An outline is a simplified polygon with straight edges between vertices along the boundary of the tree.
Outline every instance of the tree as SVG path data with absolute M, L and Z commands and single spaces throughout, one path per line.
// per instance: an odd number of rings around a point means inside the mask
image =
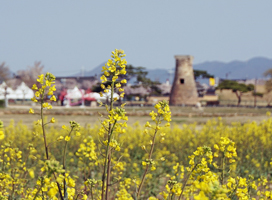
M 214 76 L 208 73 L 206 72 L 208 71 L 200 70 L 194 70 L 193 73 L 194 71 L 194 76 L 195 80 L 201 77 L 202 78 L 213 78 Z
M 265 88 L 266 92 L 265 98 L 267 102 L 267 106 L 270 106 L 272 99 L 272 94 L 271 96 L 272 88 L 272 68 L 264 72 L 263 76 L 264 74 L 264 76 L 269 78 L 270 79 L 266 80 L 265 84 Z
M 154 88 L 160 83 L 156 81 L 153 81 L 150 79 L 146 77 L 148 73 L 145 69 L 144 67 L 135 67 L 131 64 L 126 66 L 126 73 L 125 75 L 121 75 L 120 73 L 119 78 L 120 80 L 125 79 L 126 79 L 128 83 L 132 78 L 136 78 L 137 82 L 137 84 L 139 84 L 146 88 L 147 87 L 149 87 L 157 91 L 160 89 L 158 88 Z M 103 90 L 100 87 L 100 83 L 97 83 L 97 85 L 93 86 L 92 90 L 95 92 L 99 92 Z M 108 82 L 107 83 L 103 83 L 106 87 L 112 83 Z M 117 69 L 121 70 L 120 66 L 119 68 L 118 66 Z
M 5 82 L 4 87 L 3 85 L 4 89 L 4 93 L 5 103 L 5 107 L 8 107 L 7 91 L 8 85 L 7 80 L 11 78 L 11 74 L 9 68 L 5 63 L 6 62 L 2 62 L 2 64 L 0 64 L 0 80 L 1 82 Z
M 138 87 L 142 86 L 146 88 L 150 88 L 151 92 L 150 94 L 157 95 L 161 95 L 161 90 L 157 85 L 160 83 L 156 81 L 153 81 L 150 79 L 146 77 L 148 73 L 145 69 L 144 67 L 135 67 L 132 65 L 127 65 L 126 68 L 126 74 L 120 74 L 118 75 L 119 81 L 126 79 L 128 83 L 132 78 L 136 78 L 136 85 L 131 86 L 134 87 Z M 92 91 L 95 92 L 100 92 L 104 90 L 102 89 L 101 88 L 100 83 L 98 83 L 92 87 Z M 105 85 L 106 89 L 110 84 L 111 86 L 111 81 L 108 81 L 102 84 Z M 121 67 L 119 66 L 117 66 L 117 70 L 120 70 L 121 72 Z M 119 99 L 119 103 L 121 104 L 121 99 Z M 119 82 L 115 82 L 116 85 Z M 110 80 L 111 80 L 111 78 L 107 79 Z M 124 95 L 127 96 L 127 94 Z
M 128 81 L 132 79 L 132 78 L 136 78 L 139 87 L 141 85 L 146 88 L 150 88 L 151 90 L 151 95 L 161 95 L 161 90 L 157 85 L 160 83 L 156 81 L 153 81 L 149 78 L 147 77 L 148 73 L 148 71 L 146 71 L 144 67 L 135 67 L 132 65 L 127 65 L 126 68 L 127 73 L 125 75 L 121 75 L 120 77 L 121 79 L 125 79 Z M 136 86 L 133 87 L 137 87 L 137 84 Z
M 126 79 L 129 82 L 131 79 L 136 77 L 138 83 L 141 82 L 143 84 L 147 83 L 150 84 L 150 79 L 146 77 L 148 73 L 149 72 L 145 71 L 145 68 L 143 67 L 135 67 L 131 65 L 127 65 L 126 68 L 127 73 L 124 75 L 120 75 L 118 76 L 122 79 Z
M 31 88 L 36 82 L 38 75 L 42 74 L 44 66 L 41 65 L 41 62 L 36 62 L 35 61 L 34 66 L 27 66 L 29 67 L 25 70 L 21 70 L 17 72 L 18 75 L 21 79 L 27 86 Z
M 265 83 L 265 88 L 267 93 L 271 92 L 272 90 L 272 69 L 267 70 L 266 73 L 265 71 L 263 75 L 266 77 L 270 77 L 269 78 Z
M 228 80 L 224 80 L 218 85 L 216 89 L 221 89 L 219 90 L 226 89 L 231 89 L 236 95 L 238 99 L 237 107 L 238 106 L 239 106 L 241 102 L 241 98 L 243 93 L 249 92 L 254 90 L 254 85 L 252 84 L 248 84 L 248 85 L 241 83 L 236 82 L 238 81 Z
M 9 68 L 6 64 L 7 63 L 3 62 L 0 64 L 0 81 L 7 81 L 11 76 L 11 74 Z

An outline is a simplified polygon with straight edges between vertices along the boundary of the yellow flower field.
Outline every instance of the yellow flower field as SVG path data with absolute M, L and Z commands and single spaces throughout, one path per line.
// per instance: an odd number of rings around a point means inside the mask
M 105 92 L 111 91 L 111 97 L 108 105 L 101 103 L 109 115 L 100 117 L 100 125 L 87 125 L 81 126 L 78 122 L 72 121 L 63 124 L 61 129 L 55 126 L 56 118 L 47 119 L 43 111 L 52 108 L 50 102 L 56 100 L 54 94 L 55 89 L 54 84 L 55 77 L 49 73 L 40 76 L 33 88 L 36 92 L 33 101 L 39 103 L 41 108 L 39 113 L 35 113 L 33 109 L 29 109 L 30 114 L 37 114 L 37 119 L 31 128 L 20 123 L 15 125 L 13 121 L 7 124 L 0 123 L 0 199 L 13 200 L 17 199 L 34 200 L 52 199 L 73 200 L 79 199 L 106 200 L 116 199 L 120 200 L 147 199 L 151 200 L 210 199 L 272 199 L 271 187 L 272 159 L 272 120 L 269 115 L 262 123 L 250 122 L 243 124 L 237 122 L 227 126 L 220 118 L 208 121 L 200 130 L 195 124 L 183 125 L 182 129 L 177 125 L 171 127 L 171 111 L 167 102 L 159 102 L 150 114 L 150 119 L 144 126 L 136 122 L 133 126 L 126 126 L 127 117 L 124 104 L 118 107 L 114 105 L 113 91 L 118 91 L 123 95 L 122 87 L 127 81 L 122 77 L 126 72 L 125 53 L 121 50 L 114 50 L 109 60 L 102 69 L 101 86 Z

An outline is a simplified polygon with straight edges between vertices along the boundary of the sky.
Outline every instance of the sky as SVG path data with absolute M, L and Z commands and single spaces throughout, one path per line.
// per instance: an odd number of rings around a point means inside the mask
M 92 69 L 109 59 L 112 51 L 116 49 L 123 49 L 126 54 L 126 58 L 129 64 L 153 69 L 157 68 L 170 69 L 175 66 L 174 55 L 194 55 L 194 64 L 210 61 L 216 61 L 229 62 L 235 60 L 245 61 L 255 57 L 263 57 L 272 58 L 272 0 L 266 0 L 259 1 L 253 0 L 229 0 L 225 1 L 211 0 L 142 0 L 134 1 L 108 0 L 98 1 L 82 0 L 78 1 L 72 0 L 45 1 L 37 0 L 25 0 L 23 1 L 0 1 L 0 63 L 5 62 L 13 72 L 25 69 L 29 66 L 33 66 L 35 61 L 41 61 L 45 72 L 49 71 L 58 76 L 64 76 L 78 73 L 83 69 L 87 71 Z

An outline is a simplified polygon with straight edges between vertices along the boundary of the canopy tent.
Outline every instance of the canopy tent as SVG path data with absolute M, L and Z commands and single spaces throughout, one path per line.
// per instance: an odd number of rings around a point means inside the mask
M 16 99 L 29 99 L 33 98 L 34 94 L 33 90 L 28 87 L 23 81 L 17 88 L 14 92 L 16 96 Z
M 11 89 L 13 88 L 8 87 L 6 83 L 4 81 L 0 86 L 0 99 L 4 99 L 5 97 L 5 92 L 7 92 L 7 98 L 10 99 L 31 99 L 34 95 L 34 93 L 32 89 L 31 89 L 23 82 L 18 86 L 16 90 Z
M 5 99 L 5 93 L 7 93 L 6 97 L 9 99 L 16 99 L 16 95 L 14 90 L 12 88 L 8 87 L 6 83 L 4 81 L 0 86 L 0 99 Z
M 84 100 L 91 101 L 95 101 L 100 98 L 100 94 L 99 93 L 92 92 L 84 94 Z
M 103 93 L 103 97 L 99 97 L 101 98 L 97 100 L 106 100 L 107 98 L 110 99 L 111 97 L 111 90 L 110 88 L 108 93 Z M 117 93 L 113 93 L 113 98 L 115 98 L 119 99 L 119 95 Z
M 110 98 L 111 94 L 110 90 L 108 93 L 104 93 L 102 97 L 101 97 L 99 93 L 93 92 L 87 93 L 86 94 L 84 90 L 79 90 L 78 87 L 74 87 L 74 89 L 68 89 L 67 91 L 67 95 L 65 97 L 68 99 L 82 99 L 91 101 L 100 100 L 106 100 L 106 98 Z M 114 98 L 118 98 L 119 100 L 119 95 L 116 93 L 114 93 L 113 96 Z
M 102 98 L 99 93 L 94 92 L 85 94 L 84 97 L 85 100 L 95 101 L 94 100 L 100 101 L 104 101 L 107 99 L 105 98 L 110 98 L 111 96 L 110 90 L 108 93 L 103 93 L 103 94 Z M 113 96 L 113 98 L 115 98 L 119 99 L 119 95 L 116 93 L 114 93 Z
M 82 98 L 84 94 L 84 90 L 79 90 L 77 86 L 72 89 L 68 89 L 67 91 L 67 95 L 65 97 L 68 99 L 80 99 Z

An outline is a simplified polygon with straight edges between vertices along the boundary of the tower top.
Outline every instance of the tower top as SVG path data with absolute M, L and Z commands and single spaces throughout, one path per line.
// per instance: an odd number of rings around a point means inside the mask
M 190 55 L 176 55 L 174 56 L 176 60 L 181 60 L 188 59 L 193 60 L 194 57 Z

